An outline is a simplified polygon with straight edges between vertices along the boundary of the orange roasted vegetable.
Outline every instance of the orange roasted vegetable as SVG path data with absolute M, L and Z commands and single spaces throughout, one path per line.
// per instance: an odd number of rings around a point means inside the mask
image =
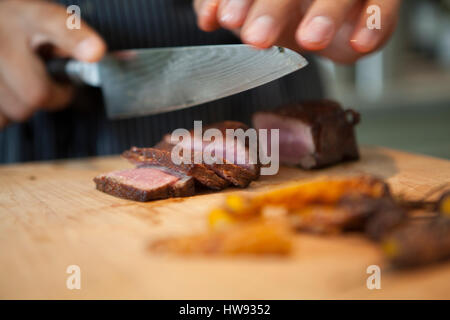
M 218 231 L 213 231 L 202 234 L 168 239 L 156 242 L 151 245 L 151 250 L 161 252 L 172 253 L 186 255 L 281 255 L 283 256 L 291 253 L 293 244 L 292 238 L 293 236 L 287 225 L 278 222 L 272 223 L 268 221 L 259 220 L 240 224 Z
M 272 211 L 277 208 L 287 214 L 304 216 L 305 219 L 314 220 L 318 221 L 323 220 L 334 219 L 338 222 L 348 220 L 338 209 L 340 202 L 344 199 L 360 198 L 363 197 L 371 199 L 382 198 L 389 195 L 389 188 L 383 181 L 370 177 L 363 176 L 354 178 L 328 179 L 322 179 L 305 183 L 291 185 L 252 196 L 244 194 L 234 194 L 227 197 L 224 206 L 211 212 L 211 216 L 216 215 L 219 209 L 222 216 L 228 215 L 227 220 L 236 222 L 264 216 L 267 211 Z

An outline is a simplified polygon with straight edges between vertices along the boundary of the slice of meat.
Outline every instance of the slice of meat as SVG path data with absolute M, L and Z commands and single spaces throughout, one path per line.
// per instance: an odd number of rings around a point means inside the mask
M 152 200 L 165 199 L 165 198 L 190 196 L 195 194 L 194 181 L 191 177 L 178 175 L 173 175 L 163 170 L 165 169 L 154 167 L 138 168 L 122 170 L 100 175 L 94 178 L 97 189 L 108 194 L 118 197 L 131 200 L 144 202 Z
M 244 131 L 248 130 L 248 126 L 240 122 L 230 121 L 220 122 L 202 128 L 204 132 L 210 129 L 217 129 L 221 132 L 225 142 L 221 149 L 215 152 L 216 157 L 220 159 L 222 163 L 218 163 L 213 165 L 206 165 L 218 175 L 231 183 L 235 186 L 242 187 L 246 187 L 254 180 L 258 179 L 260 174 L 260 166 L 255 154 L 255 159 L 251 158 L 248 146 L 248 141 L 245 141 L 245 145 L 240 145 L 236 139 L 226 139 L 226 129 L 236 130 L 241 129 Z M 198 138 L 194 135 L 194 131 L 191 131 L 192 136 L 192 140 L 180 142 L 182 147 L 188 150 L 192 150 L 193 154 L 198 152 L 202 152 L 213 142 L 207 141 L 203 141 L 203 136 L 201 141 L 197 141 Z M 160 143 L 154 147 L 164 149 L 169 149 L 176 144 L 171 141 L 171 135 L 166 135 Z
M 247 138 L 243 145 L 238 144 L 236 139 L 231 140 L 226 138 L 224 147 L 222 151 L 222 157 L 225 164 L 229 166 L 227 171 L 235 170 L 237 173 L 239 169 L 244 169 L 245 172 L 240 173 L 252 180 L 258 179 L 260 175 L 260 167 L 257 155 L 250 155 L 249 150 L 249 142 Z M 203 131 L 210 129 L 218 129 L 225 138 L 227 129 L 248 131 L 249 127 L 241 122 L 233 121 L 223 121 L 225 122 L 216 123 L 206 126 Z M 209 142 L 204 142 L 205 148 Z M 246 161 L 239 161 L 240 158 L 244 159 Z M 231 157 L 227 155 L 231 153 Z
M 253 180 L 257 179 L 254 173 L 244 168 L 234 164 L 230 164 L 224 163 L 226 164 L 215 164 L 209 166 L 215 173 L 235 186 L 243 188 L 247 187 Z
M 253 115 L 253 125 L 257 129 L 279 129 L 280 139 L 279 138 L 280 163 L 290 165 L 298 165 L 306 169 L 318 168 L 349 160 L 355 160 L 360 158 L 354 131 L 354 127 L 360 120 L 359 114 L 352 110 L 343 110 L 338 103 L 327 100 L 320 100 L 285 106 L 271 111 L 258 112 Z M 270 150 L 270 130 L 269 130 L 267 150 Z
M 240 166 L 233 164 L 229 163 L 222 163 L 224 164 L 211 164 L 213 165 L 203 164 L 208 168 L 215 172 L 219 176 L 229 182 L 235 186 L 243 188 L 247 187 L 252 181 L 258 178 L 259 172 L 256 174 L 249 170 Z M 166 141 L 163 140 L 155 146 L 155 148 L 168 151 L 172 150 L 174 146 Z M 196 154 L 194 153 L 200 152 L 193 150 L 191 156 L 193 162 Z M 227 160 L 221 159 L 225 162 Z
M 140 148 L 134 147 L 129 150 L 124 152 L 123 156 L 131 162 L 141 167 L 156 166 L 165 168 L 171 173 L 176 175 L 179 174 L 193 177 L 197 181 L 202 185 L 214 190 L 221 190 L 225 188 L 230 184 L 227 181 L 220 177 L 212 170 L 202 164 L 175 164 L 172 160 L 170 151 L 153 148 Z

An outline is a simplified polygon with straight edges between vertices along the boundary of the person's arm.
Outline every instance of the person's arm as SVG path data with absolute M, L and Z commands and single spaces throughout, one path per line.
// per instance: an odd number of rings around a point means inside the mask
M 71 30 L 65 26 L 68 15 L 64 7 L 38 0 L 1 0 L 0 6 L 0 129 L 6 126 L 8 122 L 17 122 L 24 121 L 39 109 L 55 110 L 67 104 L 71 97 L 71 88 L 54 82 L 47 73 L 43 62 L 36 54 L 36 49 L 43 44 L 52 44 L 60 56 L 69 56 L 82 61 L 91 62 L 98 61 L 105 53 L 106 45 L 99 35 L 83 22 L 80 29 Z
M 194 0 L 194 7 L 197 13 L 199 27 L 205 31 L 212 31 L 221 27 L 232 30 L 239 34 L 243 42 L 261 48 L 267 48 L 273 45 L 278 45 L 301 51 L 312 51 L 340 63 L 350 63 L 369 53 L 377 50 L 384 45 L 394 31 L 397 21 L 401 0 L 370 0 L 366 1 L 356 0 L 230 0 Z M 367 21 L 370 16 L 366 9 L 374 5 L 379 6 L 381 15 L 381 29 L 367 29 Z

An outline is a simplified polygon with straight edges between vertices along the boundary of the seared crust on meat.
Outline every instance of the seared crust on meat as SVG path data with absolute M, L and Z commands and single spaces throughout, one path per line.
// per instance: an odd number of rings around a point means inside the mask
M 220 177 L 212 170 L 205 165 L 201 164 L 174 164 L 171 158 L 171 152 L 164 150 L 153 148 L 140 148 L 134 147 L 129 150 L 124 152 L 123 156 L 131 162 L 136 164 L 140 167 L 151 166 L 157 166 L 166 168 L 171 173 L 177 175 L 181 174 L 191 176 L 202 185 L 214 190 L 221 190 L 227 187 L 229 184 L 226 180 Z
M 212 165 L 204 164 L 205 166 L 213 171 L 219 176 L 229 182 L 234 186 L 244 188 L 248 186 L 253 180 L 257 180 L 260 176 L 260 164 L 253 164 L 241 165 L 232 163 L 223 159 L 221 160 L 225 163 L 219 164 L 214 164 Z M 246 130 L 250 128 L 246 125 L 237 121 L 225 121 L 216 123 L 203 127 L 204 132 L 209 129 L 217 129 L 222 133 L 225 138 L 226 135 L 226 130 L 229 129 L 235 130 L 239 129 Z M 174 146 L 171 142 L 171 135 L 168 134 L 164 136 L 162 141 L 155 145 L 155 148 L 163 150 L 171 151 Z M 192 150 L 192 158 L 194 158 L 194 153 L 199 151 Z M 194 134 L 193 130 L 191 133 Z
M 98 190 L 122 198 L 138 201 L 146 201 L 191 195 L 195 194 L 195 186 L 200 185 L 215 190 L 223 190 L 231 184 L 238 187 L 247 187 L 251 182 L 259 177 L 260 171 L 260 164 L 234 164 L 234 159 L 228 162 L 223 158 L 223 163 L 211 164 L 190 162 L 178 164 L 172 160 L 172 150 L 175 145 L 171 143 L 169 134 L 154 148 L 141 148 L 133 147 L 121 155 L 135 165 L 137 168 L 121 171 L 117 171 L 98 176 L 94 180 Z M 205 128 L 218 128 L 223 134 L 228 129 L 237 129 L 248 130 L 247 126 L 239 122 L 227 121 L 211 125 Z M 203 147 L 198 150 L 189 150 L 193 161 L 200 152 L 203 160 Z M 248 147 L 239 146 L 240 150 L 248 157 Z M 233 143 L 230 148 L 237 148 Z M 227 155 L 230 150 L 224 149 Z M 235 152 L 230 155 L 237 156 Z
M 316 101 L 309 101 L 280 107 L 273 110 L 257 112 L 253 116 L 253 123 L 256 129 L 266 129 L 258 123 L 263 119 L 272 119 L 274 123 L 277 123 L 281 133 L 283 126 L 286 122 L 298 121 L 299 125 L 308 126 L 311 132 L 312 145 L 314 146 L 314 150 L 310 154 L 306 154 L 297 159 L 297 164 L 306 169 L 311 169 L 320 168 L 344 161 L 358 160 L 360 156 L 355 135 L 354 128 L 360 121 L 360 114 L 352 110 L 344 110 L 339 103 L 328 100 L 320 100 Z M 287 162 L 282 157 L 281 162 Z M 303 139 L 299 135 L 296 139 Z M 282 149 L 279 153 L 283 153 Z
M 133 185 L 125 180 L 118 177 L 110 176 L 107 173 L 94 178 L 97 190 L 104 192 L 113 196 L 136 201 L 145 202 L 155 200 L 165 199 L 173 197 L 186 197 L 195 195 L 195 190 L 194 181 L 192 178 L 188 177 L 181 179 L 172 184 L 167 184 L 158 188 L 147 189 L 143 189 Z
M 228 163 L 224 160 L 225 164 L 219 164 L 215 165 L 213 169 L 221 176 L 229 181 L 234 185 L 240 187 L 247 187 L 253 180 L 257 180 L 260 176 L 260 164 L 249 164 L 245 165 L 245 166 L 228 162 Z M 236 121 L 224 121 L 222 122 L 216 123 L 209 125 L 204 128 L 205 131 L 212 128 L 217 129 L 222 132 L 225 137 L 226 131 L 228 129 L 236 130 L 241 129 L 245 131 L 249 129 L 249 127 L 243 123 Z
M 256 174 L 248 169 L 234 164 L 229 163 L 217 164 L 211 165 L 205 164 L 205 166 L 214 171 L 217 175 L 226 180 L 232 184 L 237 187 L 245 188 L 254 180 L 259 179 L 259 169 Z M 175 145 L 173 145 L 164 140 L 156 144 L 155 148 L 163 150 L 171 151 Z M 192 153 L 192 158 L 194 158 L 194 150 Z M 226 161 L 223 159 L 224 163 Z
M 233 164 L 223 163 L 225 164 L 215 164 L 209 166 L 213 171 L 221 177 L 228 181 L 235 186 L 243 188 L 247 187 L 252 181 L 257 179 L 251 171 L 237 165 Z

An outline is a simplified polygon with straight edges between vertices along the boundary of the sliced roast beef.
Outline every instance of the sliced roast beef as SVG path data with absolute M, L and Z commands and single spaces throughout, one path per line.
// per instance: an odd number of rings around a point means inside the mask
M 354 127 L 359 121 L 359 114 L 352 110 L 343 110 L 338 103 L 327 100 L 320 100 L 281 107 L 270 111 L 258 112 L 253 115 L 253 125 L 257 129 L 279 129 L 280 137 L 279 141 L 280 163 L 290 165 L 298 165 L 306 169 L 318 168 L 349 160 L 355 160 L 359 158 L 359 154 L 354 131 Z M 270 150 L 270 130 L 268 134 L 268 150 Z
M 195 194 L 194 182 L 193 178 L 182 174 L 174 175 L 167 172 L 166 169 L 157 167 L 146 167 L 144 168 L 138 168 L 122 170 L 100 175 L 94 178 L 94 181 L 98 190 L 114 196 L 126 199 L 143 202 L 174 197 L 178 197 L 191 196 Z
M 226 163 L 226 160 L 222 159 L 223 164 L 203 164 L 208 168 L 213 171 L 220 177 L 231 183 L 232 185 L 243 188 L 247 187 L 252 181 L 258 178 L 258 175 L 253 173 L 249 170 L 240 166 L 230 163 Z M 172 151 L 174 145 L 170 144 L 163 140 L 154 147 L 162 150 Z M 191 161 L 194 162 L 195 158 L 195 154 L 200 151 L 192 151 L 191 156 Z
M 214 190 L 221 190 L 227 187 L 229 184 L 226 180 L 218 176 L 213 170 L 202 164 L 175 164 L 171 159 L 171 151 L 153 148 L 140 148 L 134 147 L 129 150 L 124 152 L 123 156 L 131 162 L 135 164 L 139 167 L 143 167 L 154 166 L 163 167 L 170 172 L 176 174 L 180 174 L 192 177 L 202 185 Z
M 233 121 L 226 121 L 219 123 L 213 124 L 203 128 L 203 133 L 209 129 L 217 129 L 221 132 L 224 139 L 224 143 L 220 148 L 215 150 L 214 154 L 221 163 L 209 164 L 204 164 L 218 175 L 231 183 L 235 186 L 242 187 L 246 187 L 254 180 L 258 179 L 260 174 L 260 167 L 258 163 L 257 155 L 251 155 L 248 146 L 248 138 L 242 146 L 237 139 L 226 139 L 226 129 L 236 130 L 241 129 L 245 132 L 248 128 L 245 124 Z M 191 141 L 187 141 L 175 142 L 171 141 L 171 135 L 166 135 L 160 143 L 154 147 L 169 150 L 171 150 L 171 146 L 178 144 L 186 150 L 192 150 L 192 158 L 197 153 L 203 153 L 212 142 L 203 140 L 197 141 L 198 137 L 194 136 L 194 131 L 191 131 Z

